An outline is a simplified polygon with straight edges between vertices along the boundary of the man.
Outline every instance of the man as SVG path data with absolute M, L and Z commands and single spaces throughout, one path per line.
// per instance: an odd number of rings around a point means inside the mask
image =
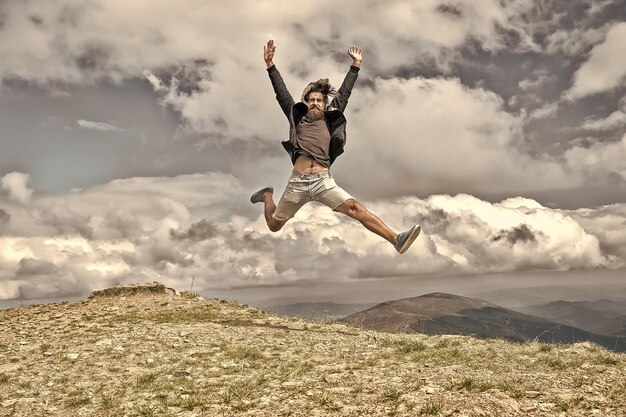
M 274 232 L 279 231 L 290 218 L 308 201 L 319 201 L 335 211 L 345 214 L 359 221 L 369 230 L 389 241 L 399 253 L 404 253 L 420 233 L 420 226 L 416 225 L 407 231 L 397 234 L 349 194 L 336 184 L 330 172 L 330 166 L 343 151 L 346 140 L 346 120 L 343 114 L 353 86 L 356 81 L 362 59 L 362 50 L 352 45 L 347 51 L 354 61 L 338 92 L 331 87 L 327 79 L 321 79 L 308 85 L 302 95 L 301 102 L 295 103 L 273 61 L 276 47 L 273 40 L 269 40 L 264 48 L 264 58 L 277 101 L 290 123 L 289 139 L 281 143 L 291 157 L 294 168 L 285 190 L 277 206 L 273 202 L 273 187 L 266 187 L 253 194 L 249 200 L 253 203 L 263 202 L 265 206 L 264 214 L 269 229 Z M 332 102 L 328 102 L 328 95 L 334 95 Z

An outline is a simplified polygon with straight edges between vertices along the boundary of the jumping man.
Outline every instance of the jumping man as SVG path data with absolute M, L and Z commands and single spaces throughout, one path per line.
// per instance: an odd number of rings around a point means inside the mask
M 264 48 L 264 58 L 269 76 L 278 102 L 290 124 L 289 139 L 281 143 L 290 156 L 294 167 L 285 190 L 277 206 L 273 202 L 273 187 L 266 187 L 253 194 L 249 200 L 253 203 L 263 202 L 265 206 L 264 213 L 270 231 L 277 232 L 308 201 L 319 201 L 334 210 L 356 219 L 368 229 L 390 242 L 399 253 L 404 253 L 420 233 L 420 226 L 415 225 L 407 231 L 397 234 L 337 184 L 330 173 L 330 167 L 336 158 L 343 152 L 346 139 L 346 120 L 343 114 L 359 71 L 362 59 L 362 49 L 352 46 L 347 50 L 353 62 L 338 92 L 330 85 L 327 78 L 309 83 L 302 93 L 301 102 L 295 103 L 273 61 L 276 48 L 273 40 L 269 40 Z M 329 95 L 334 96 L 329 105 Z

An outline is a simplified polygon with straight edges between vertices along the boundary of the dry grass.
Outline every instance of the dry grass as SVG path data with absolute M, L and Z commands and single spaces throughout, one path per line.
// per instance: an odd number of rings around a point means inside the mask
M 276 317 L 236 303 L 201 298 L 191 293 L 181 295 L 151 291 L 137 295 L 107 293 L 80 303 L 25 307 L 2 312 L 3 327 L 0 333 L 0 416 L 77 416 L 233 416 L 420 416 L 469 415 L 518 416 L 590 415 L 619 416 L 626 401 L 625 355 L 612 353 L 591 343 L 563 346 L 536 343 L 514 344 L 499 340 L 477 340 L 469 337 L 380 334 L 334 323 L 315 323 L 297 319 Z

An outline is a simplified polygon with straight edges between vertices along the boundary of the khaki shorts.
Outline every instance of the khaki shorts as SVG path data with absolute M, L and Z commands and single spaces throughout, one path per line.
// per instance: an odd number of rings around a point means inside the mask
M 334 210 L 337 207 L 347 200 L 354 198 L 336 184 L 329 171 L 325 171 L 317 174 L 301 174 L 293 172 L 290 178 L 283 194 L 272 217 L 276 220 L 281 221 L 286 221 L 293 217 L 300 208 L 306 203 L 310 201 L 317 201 L 322 203 Z

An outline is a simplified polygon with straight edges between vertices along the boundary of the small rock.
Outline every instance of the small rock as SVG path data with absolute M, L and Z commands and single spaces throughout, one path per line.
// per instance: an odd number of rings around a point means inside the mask
M 538 391 L 526 391 L 525 394 L 526 397 L 529 398 L 535 398 L 541 395 L 542 394 Z
M 191 333 L 192 332 L 186 331 L 181 331 L 179 334 L 180 337 L 188 337 Z
M 146 361 L 147 364 L 152 364 L 154 363 L 154 359 L 152 358 L 148 358 Z
M 52 352 L 46 351 L 44 353 L 43 351 L 43 356 L 48 357 L 52 356 L 53 354 Z
M 100 339 L 102 340 L 98 340 L 95 344 L 97 346 L 108 346 L 112 345 L 112 339 Z
M 115 346 L 117 347 L 113 348 L 113 351 L 118 352 L 125 352 L 125 349 L 124 348 L 120 346 Z
M 77 360 L 80 355 L 79 353 L 68 353 L 66 356 L 67 359 L 73 361 Z
M 306 330 L 306 323 L 302 322 L 289 322 L 291 323 L 287 323 L 286 327 L 291 330 Z
M 432 394 L 436 392 L 436 388 L 428 386 L 426 387 L 424 387 L 423 390 L 426 394 Z
M 19 344 L 23 346 L 23 345 L 27 345 L 29 343 L 26 341 L 20 341 Z
M 476 415 L 480 416 L 484 416 L 488 415 L 485 410 L 479 407 L 474 407 L 473 410 Z

